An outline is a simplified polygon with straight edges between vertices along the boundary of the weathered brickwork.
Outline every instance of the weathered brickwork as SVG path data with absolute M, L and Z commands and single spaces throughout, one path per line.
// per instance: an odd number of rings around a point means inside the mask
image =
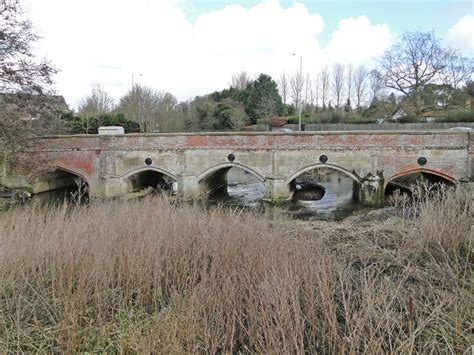
M 7 185 L 13 176 L 23 176 L 22 182 L 31 183 L 43 172 L 62 169 L 83 177 L 90 185 L 92 194 L 99 196 L 114 196 L 124 194 L 127 179 L 133 174 L 149 169 L 169 175 L 177 180 L 181 192 L 186 195 L 199 195 L 199 182 L 216 171 L 233 166 L 239 166 L 255 175 L 265 182 L 271 196 L 288 194 L 288 184 L 300 173 L 312 168 L 323 166 L 345 172 L 362 185 L 366 176 L 382 175 L 381 185 L 394 178 L 418 171 L 423 171 L 437 175 L 453 182 L 472 179 L 474 171 L 474 137 L 471 133 L 441 131 L 389 132 L 308 132 L 284 134 L 280 133 L 250 133 L 234 134 L 228 133 L 174 134 L 107 136 L 68 136 L 52 137 L 38 140 L 32 149 L 21 154 L 16 161 L 9 165 L 2 182 Z M 329 160 L 324 164 L 319 163 L 319 157 L 324 154 Z M 420 157 L 426 158 L 427 162 L 423 167 L 417 162 Z M 232 162 L 227 159 L 230 152 L 236 156 Z M 153 161 L 149 166 L 145 164 L 146 157 Z

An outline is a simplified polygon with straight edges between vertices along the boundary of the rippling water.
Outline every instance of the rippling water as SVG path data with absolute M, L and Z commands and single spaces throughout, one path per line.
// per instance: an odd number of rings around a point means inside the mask
M 226 205 L 237 206 L 253 209 L 273 209 L 298 219 L 331 219 L 340 220 L 352 214 L 361 208 L 360 204 L 353 199 L 353 180 L 347 176 L 336 171 L 324 174 L 310 174 L 301 177 L 296 181 L 299 182 L 308 179 L 321 185 L 325 188 L 325 193 L 322 199 L 317 201 L 296 201 L 292 200 L 281 206 L 276 207 L 270 206 L 262 200 L 265 193 L 264 185 L 249 174 L 244 172 L 233 172 L 231 168 L 228 175 L 228 196 L 220 196 L 211 201 Z

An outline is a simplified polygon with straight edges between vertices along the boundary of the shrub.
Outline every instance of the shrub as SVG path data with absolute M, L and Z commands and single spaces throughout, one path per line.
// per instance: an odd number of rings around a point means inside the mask
M 410 113 L 398 119 L 399 124 L 400 123 L 416 123 L 421 122 L 421 117 L 413 113 Z
M 474 110 L 466 111 L 468 110 L 464 111 L 459 111 L 449 112 L 447 116 L 447 117 L 440 119 L 439 122 L 474 122 Z

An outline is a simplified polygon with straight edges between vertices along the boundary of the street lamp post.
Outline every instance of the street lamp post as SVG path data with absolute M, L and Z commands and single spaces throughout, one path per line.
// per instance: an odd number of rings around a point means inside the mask
M 143 74 L 138 74 L 132 73 L 131 77 L 132 75 L 132 90 L 134 87 L 134 77 L 137 76 L 143 76 Z
M 303 85 L 302 84 L 302 55 L 300 55 L 299 77 L 299 80 L 298 84 L 299 86 L 298 90 L 300 90 L 299 95 L 298 105 L 299 123 L 299 131 L 303 130 L 302 129 L 302 124 L 301 120 L 302 116 L 302 107 L 301 103 L 302 89 Z M 296 56 L 295 52 L 291 55 Z

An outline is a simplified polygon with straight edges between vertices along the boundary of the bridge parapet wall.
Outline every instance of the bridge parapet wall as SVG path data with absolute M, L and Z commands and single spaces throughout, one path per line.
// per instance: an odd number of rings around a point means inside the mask
M 64 150 L 68 149 L 83 150 L 119 150 L 123 151 L 134 150 L 180 150 L 224 148 L 235 149 L 266 150 L 303 150 L 324 148 L 329 150 L 340 149 L 381 148 L 467 148 L 472 135 L 468 132 L 432 131 L 342 131 L 338 132 L 317 132 L 285 133 L 266 132 L 262 133 L 230 133 L 226 132 L 165 134 L 133 134 L 113 136 L 84 135 L 64 136 L 57 136 L 38 139 L 33 150 Z

